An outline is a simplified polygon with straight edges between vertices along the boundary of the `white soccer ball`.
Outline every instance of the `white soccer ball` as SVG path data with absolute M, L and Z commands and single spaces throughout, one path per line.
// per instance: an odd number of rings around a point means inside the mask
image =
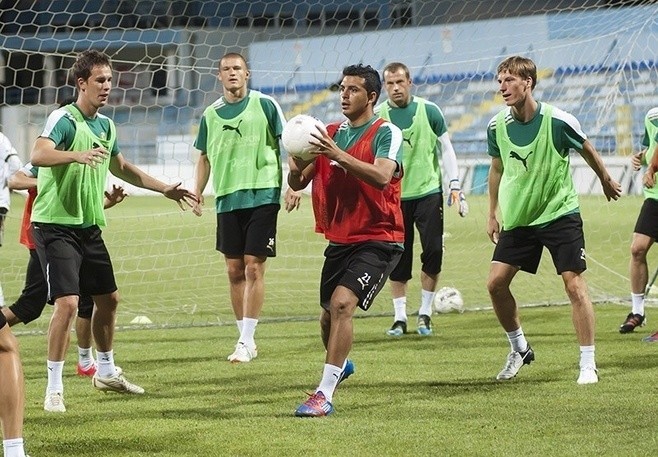
M 283 146 L 289 155 L 304 160 L 309 160 L 318 156 L 310 151 L 316 148 L 310 144 L 310 141 L 318 142 L 315 138 L 310 135 L 314 133 L 326 132 L 326 128 L 320 120 L 308 115 L 302 114 L 295 116 L 289 120 L 284 127 L 282 133 L 282 142 Z
M 464 313 L 464 303 L 460 292 L 456 289 L 452 287 L 442 287 L 436 294 L 434 300 L 434 308 L 437 313 L 448 313 L 453 312 Z

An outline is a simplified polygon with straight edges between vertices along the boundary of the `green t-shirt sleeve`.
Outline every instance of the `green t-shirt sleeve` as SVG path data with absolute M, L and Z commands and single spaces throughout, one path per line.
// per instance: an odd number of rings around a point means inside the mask
M 73 143 L 76 130 L 74 121 L 70 118 L 66 116 L 61 116 L 54 126 L 46 136 L 55 143 L 57 150 L 68 150 Z
M 447 132 L 447 128 L 444 115 L 438 106 L 439 105 L 429 102 L 425 105 L 429 123 L 434 133 L 436 134 L 437 138 Z
M 388 122 L 381 125 L 376 132 L 374 139 L 374 150 L 376 158 L 387 158 L 393 160 L 397 163 L 396 175 L 398 174 L 402 164 L 402 149 L 403 151 L 402 135 L 401 131 L 391 123 Z
M 273 99 L 269 97 L 262 97 L 260 100 L 261 106 L 268 121 L 268 125 L 274 137 L 280 137 L 285 123 L 285 120 L 281 109 Z
M 496 118 L 494 117 L 489 123 L 487 129 L 487 150 L 489 155 L 493 157 L 500 157 L 500 150 L 497 143 L 496 138 L 496 130 L 495 132 L 496 124 Z
M 564 155 L 568 154 L 569 149 L 574 149 L 578 151 L 582 151 L 583 145 L 587 138 L 582 133 L 579 122 L 572 115 L 572 119 L 566 121 L 553 118 L 553 131 L 554 143 L 557 150 L 562 152 Z
M 206 120 L 204 115 L 200 120 L 199 128 L 195 142 L 194 147 L 200 151 L 202 155 L 207 154 L 207 138 L 208 130 Z

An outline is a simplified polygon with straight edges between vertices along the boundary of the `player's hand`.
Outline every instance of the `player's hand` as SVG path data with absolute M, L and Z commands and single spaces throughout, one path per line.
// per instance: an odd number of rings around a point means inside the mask
M 487 225 L 487 233 L 490 239 L 494 244 L 498 243 L 500 231 L 500 226 L 498 221 L 495 216 L 493 217 L 489 217 Z
M 183 183 L 179 182 L 179 183 L 165 187 L 163 194 L 164 196 L 177 202 L 179 206 L 182 210 L 186 210 L 186 208 L 183 203 L 184 203 L 191 208 L 194 208 L 194 205 L 199 202 L 194 193 L 191 192 L 186 189 L 179 187 Z
M 113 184 L 111 191 L 105 191 L 104 195 L 106 199 L 104 207 L 106 209 L 110 208 L 123 201 L 128 195 L 124 191 L 123 187 L 119 186 Z
M 297 191 L 293 191 L 289 186 L 285 193 L 284 199 L 285 209 L 288 213 L 295 209 L 298 210 L 300 206 L 301 202 L 301 192 Z
M 631 156 L 631 161 L 633 170 L 636 171 L 640 170 L 642 166 L 642 162 L 644 157 L 644 151 L 638 153 Z
M 75 154 L 75 158 L 76 162 L 86 165 L 88 165 L 93 168 L 102 163 L 109 157 L 109 152 L 104 148 L 100 146 L 96 146 L 95 148 L 84 152 Z
M 621 195 L 622 190 L 621 189 L 621 185 L 611 177 L 609 175 L 607 178 L 602 180 L 602 185 L 604 193 L 608 201 L 613 200 L 617 200 Z
M 313 153 L 321 154 L 332 160 L 338 160 L 345 152 L 338 147 L 333 139 L 326 131 L 318 130 L 318 133 L 311 132 L 311 135 L 315 140 L 308 142 L 312 145 L 318 149 Z
M 450 192 L 448 197 L 447 204 L 449 207 L 458 202 L 458 206 L 457 206 L 460 217 L 465 217 L 469 211 L 469 207 L 464 194 L 461 190 L 459 183 L 459 181 L 455 179 L 450 182 Z
M 655 178 L 655 174 L 650 168 L 643 176 L 643 182 L 644 186 L 648 188 L 652 188 L 654 187 L 656 183 Z
M 193 214 L 200 217 L 202 215 L 203 211 L 203 206 L 205 202 L 204 198 L 202 194 L 203 193 L 198 193 L 195 195 L 196 201 L 192 206 L 192 210 Z

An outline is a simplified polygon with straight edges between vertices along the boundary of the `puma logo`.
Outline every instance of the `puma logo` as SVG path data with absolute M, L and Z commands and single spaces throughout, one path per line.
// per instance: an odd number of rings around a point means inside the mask
M 411 137 L 413 136 L 413 132 L 412 131 L 408 138 L 404 138 L 403 136 L 403 141 L 409 144 L 410 147 L 414 147 L 413 146 L 411 142 Z
M 529 157 L 534 151 L 530 151 L 525 158 L 520 156 L 519 154 L 514 151 L 510 151 L 510 158 L 513 158 L 518 160 L 521 161 L 525 169 L 528 170 L 527 163 L 527 161 Z
M 240 125 L 243 120 L 242 119 L 238 122 L 237 126 L 234 127 L 230 125 L 223 125 L 223 131 L 235 131 L 242 139 L 242 135 L 239 129 Z

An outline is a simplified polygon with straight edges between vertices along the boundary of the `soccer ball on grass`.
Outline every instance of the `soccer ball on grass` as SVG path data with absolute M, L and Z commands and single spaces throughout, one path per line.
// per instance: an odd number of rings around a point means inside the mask
M 434 308 L 437 313 L 448 313 L 453 312 L 464 313 L 464 303 L 460 292 L 456 289 L 452 287 L 442 287 L 436 294 L 434 300 Z
M 318 156 L 312 152 L 316 147 L 310 144 L 311 141 L 318 142 L 310 133 L 315 133 L 326 132 L 326 128 L 320 120 L 308 115 L 302 114 L 295 116 L 288 121 L 283 129 L 281 138 L 283 146 L 289 155 L 304 160 L 310 160 Z

